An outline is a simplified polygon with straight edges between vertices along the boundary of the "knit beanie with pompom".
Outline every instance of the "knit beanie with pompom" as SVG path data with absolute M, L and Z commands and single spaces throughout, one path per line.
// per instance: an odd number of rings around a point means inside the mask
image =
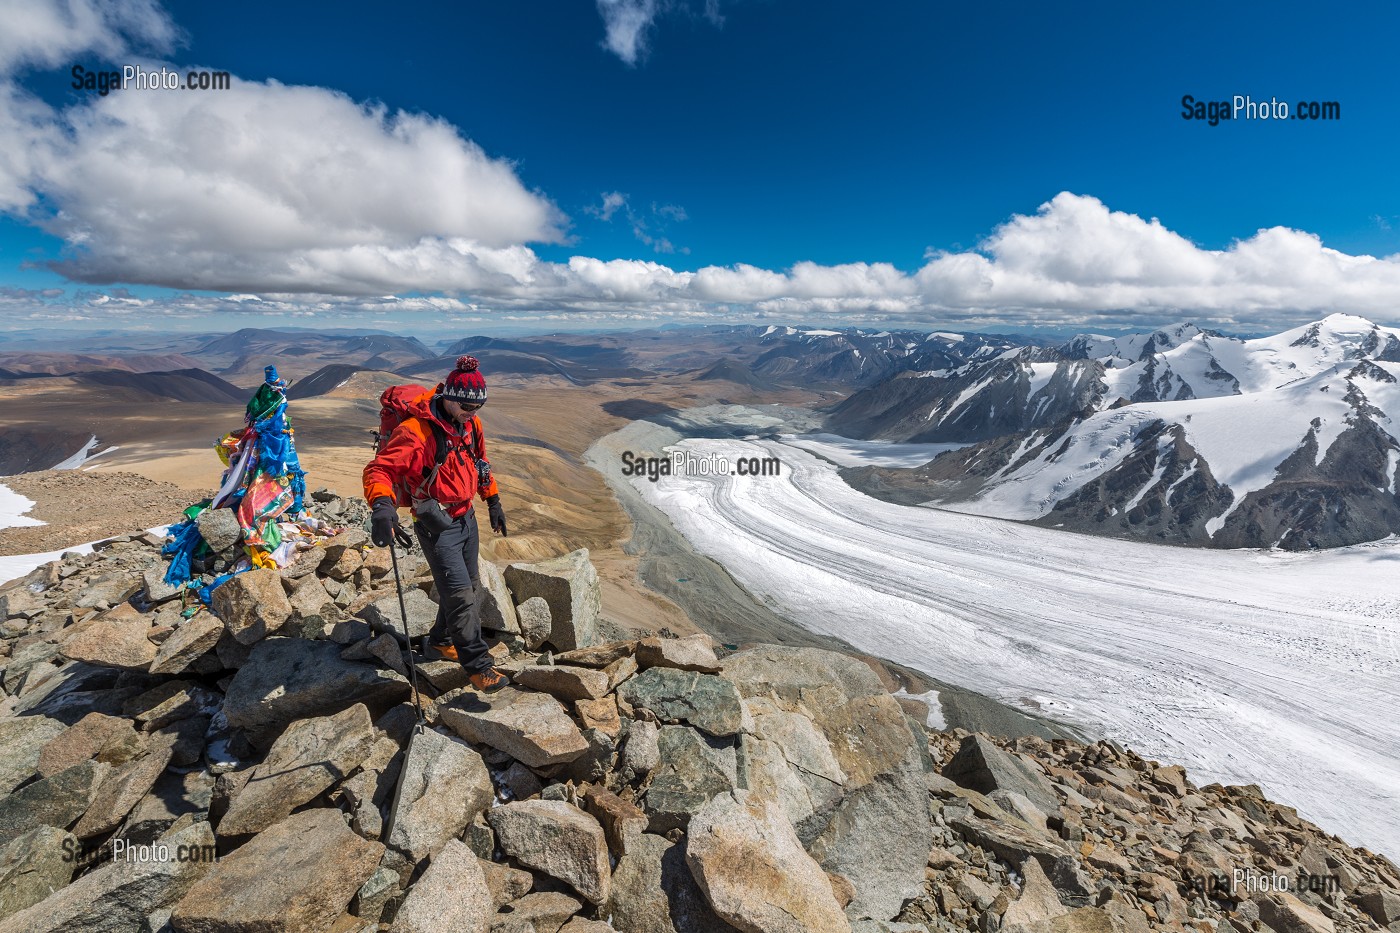
M 456 367 L 446 378 L 440 393 L 441 398 L 463 404 L 481 406 L 487 402 L 487 392 L 484 378 L 479 370 L 479 362 L 475 357 L 463 356 L 457 360 Z

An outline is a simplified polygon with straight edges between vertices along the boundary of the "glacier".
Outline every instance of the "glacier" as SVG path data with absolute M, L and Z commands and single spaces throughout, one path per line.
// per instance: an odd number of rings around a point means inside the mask
M 777 438 L 742 437 L 731 439 L 680 439 L 674 446 L 707 457 L 779 456 L 784 466 L 779 477 L 673 476 L 664 483 L 632 482 L 701 553 L 717 561 L 750 592 L 802 626 L 1016 706 L 1125 743 L 1147 757 L 1185 765 L 1196 783 L 1251 783 L 1351 843 L 1400 854 L 1400 719 L 1400 538 L 1311 553 L 1264 550 L 1214 551 L 1163 546 L 1063 532 L 994 518 L 879 502 L 848 487 L 832 463 Z M 623 429 L 654 438 L 656 426 L 635 424 Z

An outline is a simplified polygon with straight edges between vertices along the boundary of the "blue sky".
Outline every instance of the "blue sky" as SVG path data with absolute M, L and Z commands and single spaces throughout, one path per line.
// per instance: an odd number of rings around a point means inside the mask
M 393 322 L 429 311 L 489 322 L 538 320 L 541 325 L 713 319 L 895 321 L 1111 331 L 1188 316 L 1236 330 L 1267 330 L 1343 309 L 1381 319 L 1400 312 L 1400 262 L 1356 260 L 1400 254 L 1400 188 L 1392 180 L 1400 112 L 1388 63 L 1400 9 L 1377 2 L 1334 13 L 1290 4 L 1176 6 L 781 2 L 663 3 L 643 0 L 494 4 L 337 4 L 335 13 L 263 3 L 114 2 L 96 25 L 82 19 L 92 0 L 46 0 L 49 17 L 0 48 L 0 64 L 36 114 L 7 105 L 53 164 L 11 174 L 24 197 L 0 198 L 0 286 L 10 286 L 14 320 L 89 318 L 94 295 L 125 306 L 129 322 L 280 315 Z M 69 67 L 167 63 L 232 71 L 238 93 L 127 91 L 104 98 L 70 89 Z M 1340 121 L 1184 121 L 1183 97 L 1339 101 Z M 268 81 L 309 91 L 294 101 Z M 22 138 L 4 136 L 13 163 Z

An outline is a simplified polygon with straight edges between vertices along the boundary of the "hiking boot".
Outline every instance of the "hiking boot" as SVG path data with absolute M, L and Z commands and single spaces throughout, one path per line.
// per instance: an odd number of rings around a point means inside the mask
M 493 667 L 483 672 L 471 674 L 468 679 L 471 686 L 481 693 L 494 693 L 508 686 L 510 681 L 507 676 Z
M 455 645 L 448 643 L 446 644 L 430 644 L 430 648 L 439 658 L 458 662 L 459 658 Z

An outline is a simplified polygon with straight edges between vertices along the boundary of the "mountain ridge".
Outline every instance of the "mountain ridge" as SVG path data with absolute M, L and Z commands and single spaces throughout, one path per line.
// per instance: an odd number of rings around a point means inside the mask
M 946 441 L 971 443 L 908 473 L 869 467 L 842 471 L 851 482 L 882 497 L 1094 533 L 1201 546 L 1303 549 L 1342 546 L 1400 533 L 1400 501 L 1395 494 L 1400 461 L 1400 332 L 1352 315 L 1335 315 L 1268 337 L 1243 340 L 1189 325 L 1123 338 L 1076 337 L 1052 351 L 1027 348 L 1005 351 L 987 364 L 967 364 L 953 371 L 903 375 L 852 395 L 829 411 L 829 427 L 842 434 L 898 441 Z M 1090 349 L 1107 352 L 1097 359 L 1083 357 Z

